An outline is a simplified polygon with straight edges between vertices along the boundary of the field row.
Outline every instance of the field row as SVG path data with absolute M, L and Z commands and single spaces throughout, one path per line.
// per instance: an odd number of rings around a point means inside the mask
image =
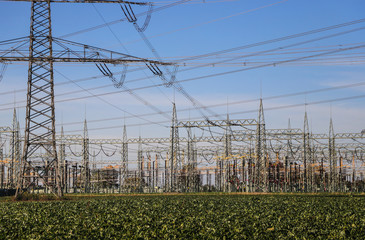
M 251 196 L 237 195 L 157 195 L 153 196 L 135 196 L 92 198 L 66 201 L 32 202 L 0 202 L 0 239 L 6 239 L 29 238 L 33 239 L 78 238 L 82 239 L 121 238 L 215 238 L 239 239 L 256 238 L 330 239 L 349 238 L 363 239 L 365 234 L 365 198 L 361 196 L 311 196 L 265 195 Z

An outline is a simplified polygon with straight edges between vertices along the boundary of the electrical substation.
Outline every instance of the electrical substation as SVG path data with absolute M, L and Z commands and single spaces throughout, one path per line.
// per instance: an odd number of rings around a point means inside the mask
M 280 129 L 270 129 L 266 127 L 264 101 L 260 100 L 257 117 L 252 119 L 234 119 L 228 114 L 223 118 L 208 117 L 203 113 L 200 120 L 180 121 L 173 103 L 169 136 L 157 136 L 152 138 L 136 137 L 128 137 L 128 125 L 119 130 L 122 136 L 116 139 L 105 139 L 89 138 L 87 123 L 85 118 L 83 135 L 71 135 L 55 131 L 54 64 L 67 62 L 74 64 L 91 63 L 106 77 L 110 79 L 116 88 L 121 88 L 147 105 L 138 95 L 124 85 L 124 73 L 119 81 L 108 66 L 117 65 L 124 67 L 132 63 L 147 69 L 166 86 L 174 88 L 191 102 L 195 108 L 204 108 L 175 79 L 177 68 L 175 63 L 163 61 L 157 54 L 155 60 L 130 55 L 58 38 L 52 37 L 51 4 L 93 3 L 118 4 L 121 8 L 127 21 L 132 24 L 142 36 L 148 21 L 141 28 L 137 23 L 137 18 L 133 11 L 133 5 L 151 6 L 151 3 L 133 2 L 110 0 L 87 0 L 83 1 L 61 0 L 46 1 L 36 0 L 24 2 L 31 2 L 31 13 L 30 36 L 1 42 L 2 48 L 8 47 L 0 52 L 0 75 L 4 73 L 8 65 L 15 62 L 25 62 L 29 64 L 28 73 L 25 131 L 21 133 L 17 109 L 13 113 L 13 121 L 0 126 L 0 188 L 3 193 L 8 192 L 19 194 L 23 192 L 40 193 L 51 193 L 61 196 L 65 193 L 137 193 L 196 192 L 365 192 L 365 131 L 339 133 L 331 120 L 328 125 L 328 131 L 313 133 L 309 127 L 307 112 L 303 112 L 302 128 L 291 128 L 291 123 Z M 338 50 L 325 52 L 329 54 L 364 47 L 363 45 L 344 47 Z M 306 60 L 302 57 L 291 61 Z M 23 51 L 24 46 L 30 49 Z

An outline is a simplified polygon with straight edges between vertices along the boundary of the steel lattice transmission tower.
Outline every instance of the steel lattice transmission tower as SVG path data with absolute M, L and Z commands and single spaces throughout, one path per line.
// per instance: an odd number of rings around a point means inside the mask
M 82 146 L 83 165 L 82 174 L 82 182 L 85 194 L 86 192 L 87 194 L 90 190 L 90 184 L 91 180 L 90 175 L 89 152 L 89 140 L 87 126 L 87 122 L 85 117 L 84 124 L 84 130 Z
M 126 126 L 124 124 L 123 131 L 123 137 L 121 163 L 121 172 L 119 181 L 120 187 L 121 190 L 123 186 L 123 191 L 125 190 L 124 187 L 126 183 L 126 181 L 128 177 L 128 142 Z
M 336 153 L 335 142 L 335 137 L 333 123 L 332 118 L 330 119 L 329 134 L 329 142 L 328 146 L 329 152 L 329 190 L 330 192 L 334 192 L 338 190 L 336 187 L 338 182 L 337 175 Z
M 137 57 L 73 42 L 52 37 L 51 10 L 51 2 L 68 3 L 110 3 L 127 4 L 130 9 L 132 4 L 143 5 L 149 5 L 149 3 L 133 2 L 110 0 L 87 0 L 83 1 L 73 0 L 19 0 L 22 1 L 31 2 L 31 17 L 30 34 L 29 38 L 21 38 L 14 40 L 9 40 L 10 43 L 20 42 L 19 46 L 24 46 L 24 42 L 29 41 L 29 52 L 28 56 L 18 53 L 16 48 L 12 48 L 0 57 L 0 62 L 5 63 L 16 61 L 25 61 L 29 63 L 28 74 L 28 83 L 24 146 L 21 164 L 21 169 L 18 178 L 16 195 L 33 186 L 37 186 L 38 182 L 42 183 L 45 189 L 48 189 L 58 196 L 62 196 L 62 184 L 60 174 L 60 166 L 57 155 L 55 133 L 54 77 L 53 70 L 53 66 L 55 62 L 82 62 L 95 63 L 98 68 L 103 74 L 111 79 L 116 87 L 120 87 L 124 81 L 117 82 L 111 71 L 108 69 L 107 64 L 125 64 L 129 62 L 138 62 L 146 64 L 148 68 L 158 69 L 157 64 L 165 64 L 160 62 Z M 53 44 L 56 44 L 63 49 L 54 54 Z M 82 48 L 77 51 L 71 48 Z M 43 154 L 45 157 L 39 157 Z
M 308 191 L 308 187 L 309 167 L 309 163 L 311 163 L 310 156 L 311 155 L 310 150 L 310 140 L 309 125 L 308 120 L 307 111 L 305 111 L 304 121 L 303 134 L 303 181 L 304 189 L 303 187 L 304 192 L 307 192 Z
M 170 159 L 170 175 L 171 179 L 170 180 L 170 190 L 172 191 L 176 191 L 179 186 L 179 179 L 176 177 L 178 172 L 181 170 L 181 162 L 179 144 L 179 133 L 177 125 L 178 125 L 178 122 L 175 103 L 173 103 L 173 111 L 171 127 L 170 134 L 170 151 L 169 155 Z
M 264 113 L 262 99 L 260 99 L 260 104 L 258 117 L 256 133 L 255 160 L 255 177 L 254 181 L 256 186 L 256 191 L 261 191 L 266 192 L 267 190 L 267 158 L 266 153 L 267 155 L 266 148 L 266 136 Z
M 37 2 L 33 1 L 31 8 L 30 45 L 29 59 L 28 80 L 27 105 L 26 114 L 25 139 L 20 176 L 17 187 L 17 195 L 22 188 L 28 188 L 34 181 L 34 179 L 40 178 L 45 186 L 49 188 L 59 196 L 62 195 L 59 167 L 57 156 L 55 136 L 55 118 L 54 95 L 54 85 L 52 43 L 51 16 L 50 1 L 44 2 Z M 41 148 L 46 152 L 50 159 L 45 168 L 40 170 L 35 170 L 28 159 Z M 50 171 L 54 171 L 55 178 L 49 178 L 44 175 Z M 27 173 L 27 169 L 34 169 L 33 173 L 35 177 Z

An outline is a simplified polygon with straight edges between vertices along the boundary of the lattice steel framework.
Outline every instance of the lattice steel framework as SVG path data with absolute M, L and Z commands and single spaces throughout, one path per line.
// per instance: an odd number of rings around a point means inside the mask
M 188 128 L 187 131 L 188 136 L 187 137 L 187 146 L 186 150 L 187 162 L 187 177 L 188 185 L 187 183 L 188 188 L 187 192 L 188 190 L 190 192 L 194 190 L 194 184 L 193 186 L 195 176 L 196 174 L 197 164 L 195 154 L 196 153 L 195 146 L 195 141 L 196 141 L 195 137 L 192 136 L 192 133 L 191 128 Z M 180 137 L 179 142 L 181 142 L 180 139 L 181 139 Z
M 122 151 L 121 162 L 121 172 L 119 181 L 120 189 L 124 184 L 128 174 L 128 142 L 126 126 L 124 124 L 123 133 Z
M 9 172 L 10 181 L 10 185 L 13 189 L 16 185 L 16 183 L 19 171 L 20 165 L 20 161 L 21 155 L 20 157 L 21 152 L 20 145 L 20 138 L 19 134 L 20 129 L 16 111 L 14 108 L 13 117 L 12 128 L 11 149 L 11 160 Z
M 254 148 L 251 141 L 258 138 L 254 129 L 237 130 L 228 128 L 230 121 L 228 117 L 224 124 L 226 127 L 218 126 L 225 130 L 224 134 L 217 136 L 192 138 L 191 127 L 188 127 L 188 137 L 179 138 L 180 149 L 188 149 L 186 155 L 191 157 L 187 164 L 181 156 L 181 166 L 178 171 L 174 171 L 173 179 L 179 179 L 175 182 L 174 189 L 170 189 L 171 171 L 169 154 L 163 167 L 163 153 L 171 151 L 171 146 L 166 144 L 170 142 L 170 138 L 135 138 L 127 139 L 125 134 L 121 139 L 90 139 L 89 144 L 94 149 L 99 147 L 99 154 L 92 153 L 94 157 L 101 153 L 110 158 L 115 154 L 108 154 L 103 150 L 105 145 L 112 145 L 122 147 L 122 143 L 138 144 L 139 156 L 140 161 L 138 170 L 132 168 L 129 178 L 134 175 L 137 188 L 131 189 L 126 185 L 123 189 L 127 191 L 133 191 L 154 192 L 159 190 L 155 186 L 163 188 L 167 191 L 204 191 L 202 179 L 206 179 L 205 183 L 211 184 L 209 180 L 213 173 L 217 179 L 221 167 L 224 181 L 238 179 L 239 186 L 235 181 L 225 182 L 220 186 L 217 181 L 213 189 L 226 192 L 237 191 L 264 191 L 263 184 L 251 184 L 253 179 L 257 179 L 256 171 L 252 171 L 255 167 L 252 163 L 252 158 L 255 159 Z M 308 192 L 325 191 L 363 191 L 361 182 L 364 171 L 364 146 L 365 133 L 340 133 L 334 134 L 333 124 L 330 124 L 330 134 L 314 134 L 309 131 L 307 122 L 305 119 L 304 129 L 291 128 L 289 123 L 288 129 L 266 129 L 261 135 L 267 142 L 264 152 L 266 169 L 264 177 L 267 191 L 275 191 L 303 192 L 306 184 Z M 79 191 L 83 191 L 82 177 L 83 157 L 82 146 L 86 137 L 82 135 L 66 135 L 57 136 L 59 147 L 66 145 L 70 151 L 66 156 L 80 158 L 71 160 L 74 164 L 80 162 L 78 169 L 76 164 L 74 174 L 68 179 L 69 189 L 73 188 Z M 5 159 L 1 166 L 9 174 L 11 165 L 12 133 L 13 127 L 0 127 L 0 131 L 9 143 L 8 154 L 4 154 Z M 116 160 L 102 160 L 93 164 L 106 165 L 115 165 L 115 169 L 121 162 L 120 158 Z M 190 181 L 185 181 L 187 166 L 194 165 Z M 8 177 L 2 183 L 2 187 L 11 188 Z M 73 152 L 69 145 L 78 145 L 81 152 Z M 48 153 L 40 153 L 32 155 L 41 158 L 48 158 Z M 214 164 L 214 157 L 223 161 L 222 167 Z M 156 152 L 156 160 L 153 168 L 151 153 Z M 116 176 L 114 177 L 115 184 L 108 187 L 114 190 L 117 186 Z M 158 184 L 158 179 L 150 181 L 156 177 L 160 177 L 162 184 Z M 263 116 L 259 114 L 259 123 L 263 123 Z M 304 149 L 308 149 L 308 156 L 304 157 Z M 331 162 L 334 176 L 330 180 L 331 172 Z M 99 192 L 99 188 L 90 188 L 94 192 Z M 158 163 L 158 155 L 162 161 L 160 167 Z M 141 178 L 137 178 L 137 173 L 141 173 Z M 98 178 L 97 183 L 105 180 Z M 127 162 L 127 163 L 134 164 L 134 160 Z M 0 173 L 0 180 L 5 178 Z M 304 174 L 307 168 L 306 180 Z M 141 149 L 145 145 L 150 147 Z M 306 168 L 303 161 L 307 161 Z M 146 161 L 148 168 L 144 168 Z M 115 148 L 114 153 L 119 151 Z M 54 176 L 49 174 L 50 179 Z M 200 160 L 198 165 L 196 159 Z M 73 167 L 68 169 L 73 171 Z
M 63 191 L 67 191 L 67 171 L 66 156 L 66 152 L 64 140 L 64 131 L 62 126 L 61 129 L 61 138 L 59 141 L 59 158 L 58 160 L 60 164 L 60 171 L 61 185 L 63 189 Z
M 222 173 L 221 179 L 221 183 L 223 183 L 223 191 L 227 191 L 229 186 L 229 171 L 231 163 L 231 162 L 226 160 L 224 161 L 221 160 L 221 164 L 220 166 L 224 168 L 222 169 L 220 169 L 221 175 Z M 229 159 L 232 153 L 232 138 L 230 129 L 228 127 L 225 129 L 224 140 L 224 155 L 223 155 L 225 159 Z M 229 122 L 229 117 L 227 113 L 227 122 Z
M 52 44 L 51 17 L 50 1 L 37 2 L 33 1 L 31 5 L 30 47 L 29 56 L 28 84 L 25 135 L 21 172 L 17 187 L 17 194 L 35 183 L 35 181 L 41 180 L 45 187 L 50 189 L 54 193 L 61 197 L 62 191 L 57 156 L 55 136 L 55 119 L 54 96 L 54 84 L 53 67 Z M 44 159 L 32 159 L 33 155 L 40 149 L 44 150 L 50 158 L 50 162 L 44 165 Z M 49 178 L 46 174 L 55 176 Z M 28 174 L 32 171 L 32 175 Z
M 143 173 L 143 154 L 142 145 L 141 136 L 139 136 L 140 141 L 139 141 L 138 145 L 137 154 L 137 177 L 136 182 L 138 178 L 138 187 L 141 192 L 142 183 Z
M 83 162 L 82 175 L 82 179 L 84 190 L 85 193 L 89 192 L 90 188 L 90 173 L 89 154 L 89 140 L 87 126 L 87 122 L 85 118 L 84 125 L 84 131 L 82 149 Z
M 173 105 L 173 111 L 171 128 L 170 137 L 170 154 L 169 152 L 171 170 L 170 175 L 171 179 L 170 180 L 170 187 L 171 191 L 175 191 L 178 186 L 179 185 L 178 180 L 176 177 L 176 173 L 180 170 L 181 164 L 179 144 L 179 134 L 177 125 L 178 123 L 176 111 L 176 106 L 174 102 Z
M 144 5 L 148 5 L 147 3 L 139 2 L 133 2 L 114 0 L 88 0 L 84 1 L 72 0 L 18 0 L 23 1 L 31 2 L 31 21 L 29 41 L 29 51 L 28 56 L 14 49 L 10 49 L 5 55 L 0 57 L 0 62 L 4 65 L 13 61 L 23 61 L 29 63 L 28 74 L 28 85 L 24 148 L 21 163 L 21 169 L 18 175 L 16 196 L 17 195 L 27 189 L 41 186 L 59 196 L 62 196 L 62 192 L 60 172 L 60 165 L 58 160 L 56 148 L 55 129 L 54 87 L 53 64 L 56 62 L 82 62 L 95 63 L 101 72 L 115 83 L 115 78 L 108 68 L 106 64 L 123 64 L 131 62 L 137 63 L 141 63 L 158 68 L 156 64 L 166 64 L 158 61 L 153 61 L 99 48 L 60 39 L 52 37 L 50 2 L 79 3 L 110 3 Z M 53 56 L 53 42 L 62 49 Z M 28 38 L 21 38 L 21 46 L 25 45 Z M 124 84 L 122 80 L 117 84 Z M 80 50 L 74 50 L 70 48 L 76 48 Z M 46 154 L 38 154 L 43 151 Z
M 308 164 L 310 161 L 310 139 L 309 126 L 308 121 L 307 112 L 305 112 L 304 120 L 304 124 L 303 141 L 303 179 L 304 191 L 307 192 L 308 190 L 308 168 Z
M 336 154 L 335 141 L 335 137 L 332 119 L 330 120 L 329 133 L 329 142 L 328 147 L 329 153 L 328 158 L 329 156 L 329 176 L 329 185 L 330 183 L 329 190 L 332 192 L 337 191 L 336 187 L 337 185 L 337 173 Z
M 256 191 L 262 191 L 266 192 L 267 190 L 267 184 L 266 180 L 267 176 L 267 163 L 266 158 L 267 160 L 266 151 L 266 137 L 264 113 L 263 108 L 262 99 L 260 99 L 260 104 L 257 125 L 256 134 L 256 138 L 255 161 L 255 166 L 254 166 L 256 174 L 254 180 L 256 188 L 257 188 Z

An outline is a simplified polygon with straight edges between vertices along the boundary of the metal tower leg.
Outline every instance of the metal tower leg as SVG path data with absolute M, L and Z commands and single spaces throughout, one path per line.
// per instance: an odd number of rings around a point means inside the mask
M 27 189 L 40 180 L 45 188 L 49 188 L 55 195 L 62 196 L 62 191 L 60 183 L 59 165 L 57 157 L 55 135 L 55 121 L 53 69 L 52 48 L 52 41 L 50 1 L 45 1 L 37 2 L 33 1 L 31 8 L 31 17 L 29 62 L 27 102 L 26 115 L 25 138 L 22 160 L 22 165 L 18 181 L 16 195 L 18 195 L 23 189 Z M 35 157 L 35 153 L 39 152 L 42 149 L 50 158 L 49 164 L 45 165 L 43 159 L 39 157 Z M 28 176 L 26 169 L 32 169 L 35 176 Z M 51 174 L 55 176 L 55 181 L 50 181 L 46 173 Z

